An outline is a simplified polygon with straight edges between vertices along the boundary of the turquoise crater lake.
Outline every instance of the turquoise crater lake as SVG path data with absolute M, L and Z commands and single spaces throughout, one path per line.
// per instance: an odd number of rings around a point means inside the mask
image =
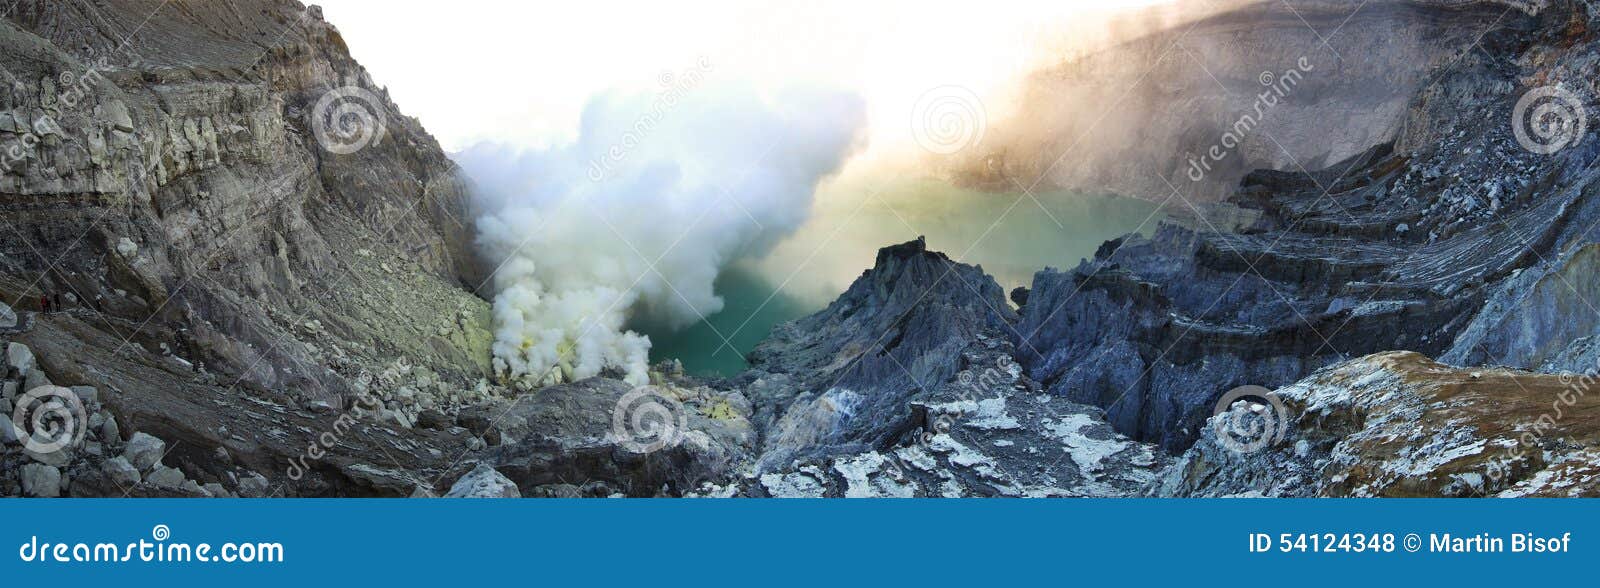
M 715 281 L 716 292 L 725 299 L 724 309 L 680 331 L 649 325 L 632 326 L 652 339 L 651 361 L 678 359 L 689 373 L 702 376 L 730 376 L 748 367 L 743 357 L 777 325 L 820 310 L 873 263 L 877 248 L 926 236 L 929 247 L 964 263 L 981 265 L 1006 290 L 1031 284 L 1033 273 L 1045 267 L 1070 268 L 1092 255 L 1103 242 L 1137 231 L 1149 235 L 1164 217 L 1157 203 L 1131 198 L 1064 191 L 1036 192 L 1034 196 L 973 190 L 930 179 L 832 184 L 819 189 L 818 201 L 808 222 L 761 258 L 738 260 Z

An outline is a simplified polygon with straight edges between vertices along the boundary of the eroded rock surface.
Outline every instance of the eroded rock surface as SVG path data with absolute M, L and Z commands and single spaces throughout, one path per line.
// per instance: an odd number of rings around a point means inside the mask
M 1171 459 L 1153 445 L 1135 442 L 1113 431 L 1100 410 L 1049 395 L 1024 376 L 1002 332 L 979 333 L 957 359 L 963 368 L 946 381 L 911 394 L 903 406 L 905 431 L 893 441 L 856 450 L 835 450 L 816 457 L 779 463 L 769 460 L 740 483 L 729 487 L 707 486 L 698 490 L 703 496 L 736 495 L 783 497 L 1034 497 L 1127 496 L 1151 484 Z
M 1499 496 L 1593 496 L 1600 492 L 1600 397 L 1591 393 L 1594 376 L 1574 377 L 1484 368 L 1453 368 L 1409 352 L 1388 352 L 1342 363 L 1275 392 L 1286 405 L 1289 427 L 1281 440 L 1259 451 L 1240 451 L 1221 442 L 1212 426 L 1178 462 L 1157 489 L 1158 494 L 1180 496 L 1347 496 L 1436 497 Z
M 403 115 L 349 55 L 337 30 L 322 20 L 320 10 L 291 1 L 86 3 L 24 0 L 11 7 L 0 24 L 0 144 L 8 149 L 0 175 L 0 215 L 7 238 L 0 241 L 0 297 L 18 320 L 0 326 L 5 339 L 38 350 L 44 370 L 17 370 L 8 386 L 24 392 L 46 382 L 97 389 L 112 424 L 97 423 L 93 433 L 145 433 L 168 441 L 169 459 L 193 478 L 237 488 L 236 477 L 270 477 L 277 494 L 407 494 L 447 452 L 406 428 L 423 409 L 448 412 L 488 397 L 488 303 L 472 294 L 483 274 L 470 248 L 468 185 L 418 122 Z M 333 147 L 317 130 L 318 104 L 340 89 L 374 120 L 372 141 L 353 151 Z M 370 392 L 379 408 L 363 411 L 358 425 L 338 420 Z M 73 477 L 72 490 L 120 496 L 124 490 Z M 322 451 L 336 456 L 300 470 L 300 480 L 289 479 L 298 459 Z M 371 383 L 400 362 L 408 381 Z M 318 438 L 337 427 L 340 439 L 325 444 Z
M 750 354 L 752 369 L 735 379 L 754 403 L 756 424 L 765 434 L 763 464 L 778 464 L 794 458 L 851 448 L 880 446 L 904 435 L 913 426 L 906 402 L 951 379 L 961 367 L 960 354 L 984 332 L 1004 334 L 1016 317 L 999 286 L 979 268 L 950 260 L 945 254 L 927 250 L 923 239 L 880 249 L 874 267 L 861 275 L 841 297 L 817 314 L 780 326 Z
M 1016 183 L 1104 191 L 1162 201 L 1173 183 L 1199 203 L 1226 199 L 1245 175 L 1258 168 L 1295 172 L 1320 169 L 1354 156 L 1407 128 L 1407 111 L 1416 95 L 1435 81 L 1433 75 L 1479 43 L 1495 43 L 1505 30 L 1530 28 L 1548 2 L 1451 0 L 1279 0 L 1214 1 L 1165 3 L 1123 16 L 1118 23 L 1079 34 L 1090 39 L 1101 35 L 1113 44 L 1072 54 L 1022 79 L 1013 117 L 1001 105 L 988 105 L 992 119 L 982 142 L 954 157 L 950 172 L 960 181 L 1011 191 Z M 1479 39 L 1493 23 L 1487 42 Z M 1215 160 L 1214 147 L 1227 156 Z
M 1571 368 L 1590 356 L 1569 348 L 1600 315 L 1586 305 L 1588 247 L 1600 240 L 1594 230 L 1600 203 L 1594 196 L 1600 142 L 1593 134 L 1549 156 L 1533 153 L 1515 138 L 1515 104 L 1524 93 L 1541 84 L 1561 84 L 1590 102 L 1596 97 L 1591 6 L 1555 2 L 1532 22 L 1491 29 L 1480 50 L 1434 74 L 1429 87 L 1412 98 L 1396 142 L 1380 145 L 1318 172 L 1253 171 L 1223 206 L 1203 206 L 1175 194 L 1180 220 L 1150 235 L 1113 242 L 1072 270 L 1038 273 L 1020 315 L 1018 351 L 1029 376 L 1057 395 L 1105 408 L 1112 423 L 1123 433 L 1179 452 L 1193 443 L 1223 392 L 1240 385 L 1285 386 L 1326 365 L 1385 350 L 1412 350 L 1456 364 Z M 1220 218 L 1248 221 L 1220 227 Z

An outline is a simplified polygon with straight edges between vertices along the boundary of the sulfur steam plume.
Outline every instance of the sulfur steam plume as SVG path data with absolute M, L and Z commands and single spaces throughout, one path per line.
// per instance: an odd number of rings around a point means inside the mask
M 480 185 L 486 215 L 478 220 L 480 250 L 498 269 L 494 275 L 495 369 L 501 377 L 531 386 L 585 378 L 613 369 L 634 385 L 646 384 L 649 339 L 625 328 L 631 320 L 647 320 L 679 328 L 722 309 L 712 284 L 723 267 L 741 257 L 759 255 L 806 220 L 817 182 L 836 171 L 857 145 L 865 108 L 853 94 L 805 90 L 765 93 L 744 87 L 702 88 L 680 81 L 659 94 L 607 94 L 592 98 L 584 110 L 577 139 L 569 145 L 527 151 L 481 143 L 456 157 Z

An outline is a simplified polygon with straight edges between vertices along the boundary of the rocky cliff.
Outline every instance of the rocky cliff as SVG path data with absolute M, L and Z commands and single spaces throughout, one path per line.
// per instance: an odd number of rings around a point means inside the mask
M 390 424 L 407 425 L 421 410 L 446 407 L 480 391 L 488 360 L 488 304 L 471 294 L 484 274 L 469 249 L 467 184 L 419 123 L 404 116 L 349 56 L 337 30 L 299 2 L 17 1 L 0 24 L 4 83 L 0 93 L 0 142 L 6 149 L 0 180 L 0 299 L 25 315 L 25 329 L 8 338 L 38 351 L 39 369 L 59 384 L 92 386 L 123 432 L 147 431 L 172 442 L 168 463 L 193 463 L 193 475 L 216 480 L 226 468 L 213 458 L 230 453 L 248 455 L 254 470 L 284 472 L 288 458 L 312 445 L 318 428 L 295 424 L 295 412 L 314 420 L 315 407 L 344 408 L 370 387 L 370 380 L 404 358 L 410 391 L 406 400 L 385 399 L 382 411 Z M 350 469 L 327 483 L 330 490 L 361 483 Z
M 1323 168 L 1391 139 L 1404 125 L 1409 102 L 1437 70 L 1465 56 L 1492 22 L 1502 29 L 1526 28 L 1542 3 L 1476 1 L 1376 0 L 1369 2 L 1316 0 L 1184 2 L 1158 6 L 1123 19 L 1113 45 L 1042 68 L 1020 82 L 1013 115 L 993 121 L 980 144 L 960 154 L 948 171 L 960 181 L 1010 191 L 1016 183 L 1112 192 L 1161 202 L 1172 184 L 1196 202 L 1227 198 L 1244 175 L 1259 168 L 1298 172 Z

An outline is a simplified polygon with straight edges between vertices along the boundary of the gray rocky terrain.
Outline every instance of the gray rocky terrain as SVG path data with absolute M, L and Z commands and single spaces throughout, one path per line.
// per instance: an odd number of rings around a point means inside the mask
M 1310 172 L 1255 147 L 1218 194 L 1192 188 L 1173 165 L 1130 156 L 1113 168 L 1074 158 L 1072 175 L 1168 202 L 1176 221 L 1108 243 L 1073 269 L 1045 269 L 1009 297 L 983 270 L 912 241 L 882 248 L 873 265 L 824 311 L 777 327 L 736 377 L 699 379 L 663 362 L 640 389 L 608 375 L 529 391 L 500 385 L 489 374 L 490 310 L 479 290 L 488 271 L 472 254 L 470 186 L 419 123 L 403 115 L 349 55 L 336 29 L 297 1 L 21 0 L 0 24 L 0 146 L 20 146 L 0 176 L 0 342 L 6 349 L 0 410 L 0 424 L 0 496 L 315 496 L 590 497 L 617 496 L 1595 496 L 1600 465 L 1592 384 L 1597 374 L 1600 127 L 1549 155 L 1532 152 L 1515 135 L 1514 110 L 1529 89 L 1558 85 L 1600 113 L 1600 5 L 1582 1 L 1294 3 L 1313 27 L 1347 21 L 1338 76 L 1305 85 L 1291 128 L 1274 129 Z M 1241 4 L 1196 25 L 1194 53 L 1242 57 L 1217 75 L 1247 86 L 1259 70 L 1321 43 L 1279 7 Z M 1150 142 L 1168 155 L 1216 130 L 1201 123 L 1226 110 L 1211 86 L 1171 82 L 1134 104 L 1199 126 L 1148 120 L 1139 126 L 1177 134 Z M 326 129 L 328 95 L 363 98 L 372 137 Z M 1094 56 L 1063 66 L 1064 80 L 1102 79 Z M 1153 53 L 1170 31 L 1115 50 Z M 1240 402 L 1218 402 L 1243 386 L 1261 387 Z M 1276 42 L 1298 26 L 1297 45 Z
M 1164 177 L 1197 201 L 1224 200 L 1250 170 L 1269 169 L 1298 172 L 1323 168 L 1390 139 L 1405 125 L 1408 105 L 1434 72 L 1458 59 L 1495 20 L 1503 27 L 1527 26 L 1526 11 L 1535 11 L 1544 3 L 1440 0 L 1209 0 L 1161 4 L 1122 19 L 1109 35 L 1118 43 L 1037 71 L 1026 80 L 1012 115 L 993 121 L 982 143 L 949 163 L 949 174 L 975 185 L 1011 189 L 1014 183 L 1107 191 L 1160 201 L 1169 193 Z M 1307 67 L 1281 95 L 1257 106 L 1257 97 L 1298 67 L 1302 58 Z M 1227 158 L 1204 164 L 1205 173 L 1191 182 L 1191 161 L 1204 161 L 1212 146 L 1226 147 Z M 1237 146 L 1221 146 L 1219 138 L 1249 115 Z

